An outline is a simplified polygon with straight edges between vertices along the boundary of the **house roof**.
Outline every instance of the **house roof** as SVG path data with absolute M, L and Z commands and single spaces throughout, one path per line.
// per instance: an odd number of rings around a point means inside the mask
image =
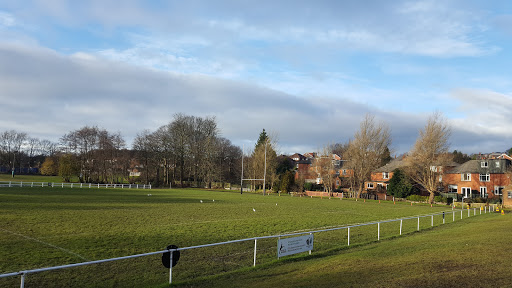
M 470 160 L 454 168 L 446 173 L 452 174 L 461 173 L 486 174 L 500 174 L 505 173 L 511 164 L 511 160 L 501 159 L 485 159 L 483 160 Z M 487 167 L 482 167 L 482 162 L 487 162 Z M 499 164 L 499 166 L 496 166 L 497 161 Z
M 406 166 L 406 164 L 404 160 L 395 159 L 393 160 L 387 164 L 373 171 L 374 173 L 385 172 L 393 172 L 395 169 L 400 168 Z

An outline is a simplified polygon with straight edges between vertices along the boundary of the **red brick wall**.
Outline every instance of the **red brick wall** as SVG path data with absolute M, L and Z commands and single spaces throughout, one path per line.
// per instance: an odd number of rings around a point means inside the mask
M 490 181 L 480 181 L 479 174 L 475 173 L 471 173 L 471 181 L 462 181 L 461 174 L 457 173 L 458 174 L 445 174 L 443 177 L 443 183 L 446 185 L 457 185 L 457 193 L 460 194 L 462 193 L 462 187 L 470 187 L 473 193 L 480 193 L 480 187 L 487 187 L 487 192 L 490 198 L 494 197 L 494 186 L 506 186 L 510 184 L 510 178 L 505 174 L 490 174 Z

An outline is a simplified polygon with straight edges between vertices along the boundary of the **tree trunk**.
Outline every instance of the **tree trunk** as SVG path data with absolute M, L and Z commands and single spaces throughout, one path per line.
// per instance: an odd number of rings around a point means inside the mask
M 428 202 L 429 204 L 433 204 L 434 203 L 434 199 L 435 193 L 433 191 L 429 191 L 430 193 Z

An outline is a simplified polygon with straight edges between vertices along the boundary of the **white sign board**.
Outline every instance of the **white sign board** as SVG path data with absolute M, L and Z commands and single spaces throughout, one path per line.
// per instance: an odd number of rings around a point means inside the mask
M 312 250 L 313 248 L 313 234 L 309 234 L 311 235 L 307 235 L 289 238 L 279 239 L 277 248 L 278 252 L 278 257 L 281 257 Z

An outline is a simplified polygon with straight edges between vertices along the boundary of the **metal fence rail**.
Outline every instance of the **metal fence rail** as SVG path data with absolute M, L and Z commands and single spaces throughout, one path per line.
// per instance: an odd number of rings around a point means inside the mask
M 110 188 L 133 189 L 151 189 L 151 184 L 145 185 L 147 184 L 108 184 L 86 183 L 66 183 L 44 182 L 26 182 L 0 181 L 0 187 L 51 187 L 74 188 Z
M 357 224 L 346 226 L 328 228 L 316 230 L 298 232 L 276 235 L 256 237 L 234 240 L 208 244 L 185 247 L 174 249 L 169 249 L 158 251 L 127 256 L 98 260 L 50 267 L 26 270 L 4 274 L 0 274 L 0 278 L 17 276 L 21 276 L 21 283 L 20 287 L 24 288 L 26 276 L 30 274 L 42 272 L 102 263 L 142 257 L 170 252 L 169 283 L 172 283 L 173 270 L 172 263 L 172 256 L 174 251 L 181 251 L 218 246 L 235 243 L 254 241 L 254 248 L 252 266 L 256 266 L 257 253 L 258 249 L 258 240 L 292 237 L 309 234 L 315 234 L 346 229 L 347 231 L 347 246 L 350 246 L 351 235 L 350 230 L 355 228 L 375 225 L 377 226 L 372 237 L 378 241 L 382 240 L 381 239 L 382 224 L 396 222 L 400 222 L 399 231 L 399 235 L 402 235 L 403 223 L 406 220 L 413 220 L 417 219 L 417 225 L 415 230 L 420 231 L 420 219 L 427 218 L 423 223 L 426 221 L 430 222 L 429 228 L 434 226 L 434 216 L 442 216 L 442 225 L 445 224 L 448 218 L 451 223 L 459 219 L 459 214 L 461 219 L 483 214 L 499 211 L 497 205 L 492 205 L 483 209 L 472 208 L 457 210 L 453 210 L 432 214 L 415 216 Z M 447 216 L 451 214 L 451 217 Z

